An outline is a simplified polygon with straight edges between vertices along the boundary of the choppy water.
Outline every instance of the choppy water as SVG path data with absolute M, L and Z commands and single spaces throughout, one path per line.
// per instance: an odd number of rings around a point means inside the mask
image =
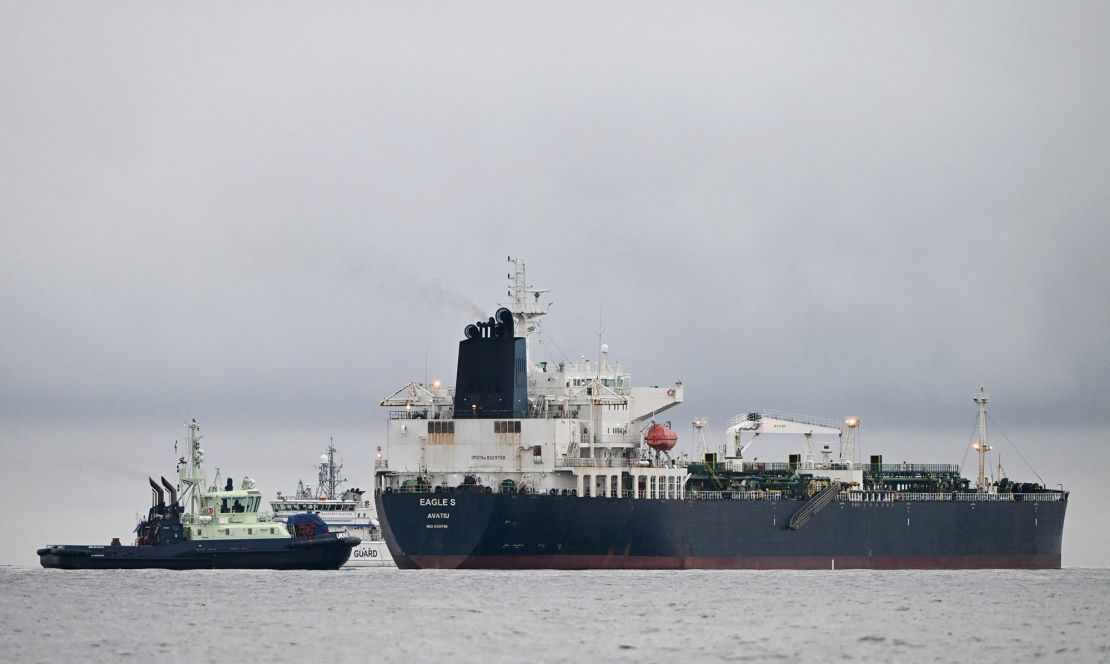
M 1110 661 L 1110 570 L 910 572 L 823 571 L 547 572 L 348 570 L 336 572 L 204 571 L 71 572 L 56 570 L 2 568 L 0 578 L 0 660 L 19 662 L 189 660 L 195 661 L 550 662 L 757 662 L 766 660 L 971 662 Z

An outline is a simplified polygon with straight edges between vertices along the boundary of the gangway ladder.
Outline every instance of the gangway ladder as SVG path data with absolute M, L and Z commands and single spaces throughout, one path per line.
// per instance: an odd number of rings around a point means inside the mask
M 795 530 L 801 527 L 839 495 L 845 485 L 840 482 L 833 482 L 827 487 L 812 496 L 790 519 L 788 525 L 789 529 Z

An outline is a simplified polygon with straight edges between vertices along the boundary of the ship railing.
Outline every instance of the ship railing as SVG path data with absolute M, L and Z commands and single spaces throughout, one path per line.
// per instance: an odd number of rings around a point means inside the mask
M 411 409 L 399 410 L 389 410 L 389 420 L 410 420 L 421 419 L 425 420 L 430 419 L 436 420 L 441 419 L 451 419 L 453 413 L 448 409 L 439 409 L 442 407 L 418 405 Z
M 503 419 L 579 419 L 580 407 L 574 406 L 563 410 L 531 408 L 524 411 L 502 410 L 482 410 L 481 417 L 477 418 L 470 416 L 455 418 L 453 408 L 439 405 L 430 407 L 421 405 L 408 409 L 392 410 L 388 411 L 388 419 L 393 420 L 441 420 L 464 419 L 482 419 L 486 420 Z
M 917 474 L 921 473 L 930 474 L 959 474 L 959 464 L 919 464 L 901 463 L 891 464 L 887 463 L 881 464 L 874 464 L 862 463 L 858 466 L 872 473 L 891 474 L 903 474 L 912 473 Z
M 417 484 L 405 486 L 390 486 L 384 490 L 389 493 L 451 494 L 466 493 L 495 493 L 534 494 L 549 494 L 550 490 L 540 490 L 524 485 L 515 485 L 511 487 L 505 487 L 481 485 L 469 485 L 461 486 L 443 485 Z M 381 492 L 380 488 L 375 492 Z
M 197 525 L 222 524 L 231 523 L 235 524 L 268 523 L 278 520 L 272 514 L 265 512 L 259 512 L 251 514 L 256 517 L 255 521 L 231 521 L 230 517 L 226 514 L 216 513 L 212 515 L 200 514 L 182 514 L 179 521 L 184 524 Z
M 555 460 L 555 467 L 580 468 L 596 467 L 603 468 L 615 468 L 650 467 L 649 464 L 638 459 L 632 459 L 620 457 L 612 458 L 591 458 L 566 457 Z
M 792 464 L 785 462 L 762 462 L 737 459 L 719 459 L 716 464 L 716 470 L 727 470 L 740 471 L 758 475 L 770 472 L 775 473 L 792 472 L 796 470 L 802 469 L 800 464 Z M 704 462 L 700 459 L 694 459 L 694 462 L 704 465 Z
M 782 491 L 700 491 L 687 489 L 686 496 L 689 499 L 700 500 L 734 500 L 757 501 L 776 501 L 782 498 Z
M 839 502 L 1028 502 L 1052 502 L 1064 500 L 1064 494 L 1057 492 L 1033 493 L 1013 493 L 983 494 L 975 493 L 872 491 L 847 491 L 838 496 Z
M 412 485 L 408 486 L 396 486 L 388 487 L 383 491 L 390 493 L 432 494 L 433 497 L 473 493 L 504 494 L 543 495 L 577 496 L 577 490 L 573 488 L 557 489 L 553 488 L 541 489 L 525 485 L 514 485 L 509 487 L 478 485 L 459 486 L 439 485 Z M 631 497 L 631 491 L 624 491 L 624 497 Z M 381 488 L 375 492 L 382 492 Z
M 1051 491 L 1052 492 L 1034 493 L 954 493 L 955 500 L 963 502 L 1054 502 L 1066 500 L 1066 493 Z
M 876 491 L 849 491 L 841 493 L 838 497 L 839 502 L 940 502 L 953 500 L 951 493 Z
M 637 434 L 598 434 L 582 433 L 580 436 L 579 445 L 586 445 L 592 444 L 596 445 L 634 445 L 640 442 L 640 436 Z

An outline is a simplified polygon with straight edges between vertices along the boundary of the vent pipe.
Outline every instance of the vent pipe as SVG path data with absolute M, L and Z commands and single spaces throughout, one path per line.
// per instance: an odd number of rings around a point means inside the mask
M 177 490 L 173 485 L 168 482 L 164 476 L 160 478 L 162 484 L 170 495 L 170 505 L 177 506 L 178 502 Z
M 154 494 L 153 498 L 156 507 L 162 508 L 165 506 L 164 497 L 164 493 L 162 489 L 153 479 L 148 477 L 149 482 Z

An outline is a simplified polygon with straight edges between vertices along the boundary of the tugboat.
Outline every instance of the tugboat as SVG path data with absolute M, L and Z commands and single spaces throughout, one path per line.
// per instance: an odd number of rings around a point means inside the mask
M 375 567 L 396 566 L 381 534 L 373 501 L 364 499 L 365 492 L 359 488 L 348 488 L 340 493 L 339 486 L 348 480 L 341 477 L 342 464 L 336 462 L 336 448 L 329 443 L 326 452 L 320 456 L 318 468 L 318 480 L 316 488 L 306 486 L 303 480 L 299 481 L 294 495 L 288 495 L 278 492 L 276 499 L 270 502 L 274 518 L 283 521 L 300 514 L 312 513 L 318 516 L 333 529 L 343 529 L 361 538 L 361 543 L 354 548 L 345 567 Z
M 200 429 L 194 419 L 189 425 L 189 452 L 178 461 L 179 484 L 175 487 L 162 476 L 160 484 L 149 478 L 152 491 L 152 504 L 145 519 L 136 526 L 134 545 L 122 545 L 116 537 L 110 545 L 51 545 L 37 551 L 42 567 L 65 569 L 337 569 L 344 564 L 361 539 L 345 532 L 333 533 L 319 516 L 310 513 L 293 515 L 283 523 L 258 514 L 262 496 L 250 478 L 244 478 L 237 489 L 229 476 L 222 485 L 218 468 L 212 485 L 208 485 L 202 467 L 204 451 L 200 447 Z M 188 498 L 189 510 L 179 501 L 179 495 Z

